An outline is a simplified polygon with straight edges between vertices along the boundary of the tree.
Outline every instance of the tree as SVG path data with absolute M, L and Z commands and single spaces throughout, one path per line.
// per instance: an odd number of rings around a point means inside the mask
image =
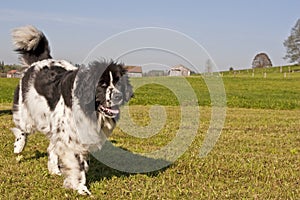
M 296 63 L 300 64 L 300 19 L 298 19 L 294 27 L 292 28 L 290 36 L 285 40 L 283 44 L 285 47 L 287 51 L 285 56 L 284 59 L 285 59 L 292 63 L 293 62 L 298 62 Z
M 2 72 L 3 74 L 4 70 L 4 61 L 1 61 L 0 64 L 0 72 Z
M 206 73 L 211 74 L 213 71 L 213 64 L 211 60 L 209 58 L 206 62 L 206 67 L 205 65 L 206 69 Z
M 252 64 L 252 68 L 258 68 L 271 67 L 272 65 L 272 63 L 270 59 L 266 53 L 260 53 L 256 55 L 253 60 Z

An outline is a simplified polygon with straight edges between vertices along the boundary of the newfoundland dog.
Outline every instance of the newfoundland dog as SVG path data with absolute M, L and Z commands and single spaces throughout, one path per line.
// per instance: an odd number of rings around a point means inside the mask
M 48 41 L 44 34 L 33 26 L 25 26 L 13 30 L 12 35 L 14 44 L 22 62 L 26 68 L 20 81 L 15 91 L 13 109 L 13 119 L 15 126 L 12 130 L 15 136 L 14 153 L 18 154 L 21 153 L 26 143 L 26 139 L 28 135 L 36 131 L 42 132 L 49 138 L 50 142 L 48 149 L 48 167 L 50 174 L 64 175 L 64 187 L 77 190 L 81 194 L 91 194 L 86 185 L 86 173 L 88 169 L 87 158 L 89 151 L 94 150 L 99 150 L 113 130 L 119 117 L 119 106 L 129 101 L 133 94 L 132 87 L 129 82 L 126 70 L 123 65 L 112 61 L 93 61 L 87 66 L 75 67 L 69 62 L 62 60 L 56 60 L 51 57 Z

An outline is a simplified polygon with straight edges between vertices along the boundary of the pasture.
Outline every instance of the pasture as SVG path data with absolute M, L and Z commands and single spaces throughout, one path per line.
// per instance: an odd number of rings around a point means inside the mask
M 12 118 L 10 111 L 14 87 L 18 84 L 16 79 L 0 79 L 0 199 L 299 199 L 300 195 L 300 95 L 300 73 L 291 73 L 289 77 L 283 78 L 280 73 L 275 72 L 267 78 L 257 76 L 253 77 L 245 72 L 224 74 L 223 79 L 226 92 L 227 102 L 226 120 L 221 135 L 213 149 L 206 157 L 199 157 L 199 152 L 209 126 L 211 116 L 210 95 L 203 79 L 199 76 L 193 76 L 186 79 L 195 92 L 200 108 L 200 114 L 197 134 L 192 143 L 184 154 L 171 165 L 158 171 L 147 173 L 127 173 L 110 168 L 91 156 L 89 161 L 90 167 L 87 177 L 88 186 L 94 196 L 88 197 L 80 196 L 74 191 L 62 188 L 63 178 L 58 176 L 51 176 L 47 169 L 47 150 L 48 141 L 43 135 L 38 133 L 30 136 L 28 144 L 18 160 L 13 153 L 13 145 L 14 137 L 9 128 L 13 127 Z M 114 145 L 128 151 L 142 153 L 155 151 L 167 145 L 176 135 L 180 122 L 180 105 L 176 96 L 167 88 L 160 84 L 154 84 L 162 79 L 176 83 L 176 78 L 136 78 L 131 80 L 133 85 L 139 85 L 147 79 L 150 84 L 146 84 L 136 89 L 135 96 L 129 103 L 130 115 L 133 121 L 140 126 L 147 126 L 150 122 L 149 111 L 152 105 L 162 105 L 167 117 L 165 125 L 156 135 L 148 138 L 137 138 L 125 133 L 120 127 L 116 128 L 110 140 Z

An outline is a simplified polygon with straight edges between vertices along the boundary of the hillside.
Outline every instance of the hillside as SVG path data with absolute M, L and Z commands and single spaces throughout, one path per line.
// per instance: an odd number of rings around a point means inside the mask
M 224 75 L 222 76 L 239 77 L 249 77 L 264 78 L 265 76 L 264 74 L 266 73 L 266 78 L 285 78 L 300 77 L 300 66 L 298 65 L 291 65 L 289 66 L 281 66 L 266 68 L 245 69 L 241 70 L 225 71 L 219 72 Z

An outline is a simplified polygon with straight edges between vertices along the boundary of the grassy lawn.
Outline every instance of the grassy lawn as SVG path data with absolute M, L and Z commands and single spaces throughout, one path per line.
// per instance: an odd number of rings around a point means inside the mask
M 89 162 L 91 168 L 88 174 L 88 184 L 95 199 L 197 199 L 201 198 L 234 199 L 248 198 L 253 199 L 296 199 L 300 196 L 299 182 L 300 150 L 299 119 L 300 111 L 243 109 L 237 108 L 228 108 L 226 122 L 221 136 L 213 150 L 206 158 L 199 158 L 199 150 L 202 144 L 204 135 L 208 126 L 210 109 L 202 107 L 200 126 L 196 138 L 186 153 L 182 156 L 171 166 L 157 173 L 139 174 L 131 174 L 119 172 L 104 165 L 91 157 Z M 48 175 L 46 150 L 48 141 L 42 134 L 36 134 L 31 136 L 24 152 L 21 161 L 17 161 L 12 151 L 14 138 L 8 128 L 12 127 L 11 114 L 1 114 L 0 119 L 1 134 L 0 153 L 1 162 L 0 191 L 2 198 L 9 199 L 56 199 L 60 198 L 73 199 L 83 199 L 87 198 L 78 196 L 76 192 L 62 188 L 62 177 Z M 127 135 L 117 128 L 111 140 L 115 141 L 115 145 L 136 152 L 152 151 L 164 145 L 175 130 L 170 129 L 151 138 L 141 140 Z M 168 107 L 170 115 L 173 109 Z M 138 107 L 136 111 L 132 112 L 140 112 Z
M 281 79 L 271 78 L 267 79 L 261 78 L 249 78 L 235 77 L 237 78 L 224 77 L 223 80 L 225 85 L 227 97 L 227 105 L 230 107 L 255 108 L 262 109 L 300 109 L 300 77 L 295 78 L 291 79 Z
M 80 196 L 74 191 L 62 188 L 63 177 L 49 175 L 47 168 L 47 150 L 48 141 L 43 135 L 38 133 L 30 136 L 26 148 L 18 161 L 13 153 L 13 145 L 14 137 L 9 128 L 13 127 L 10 110 L 13 90 L 18 80 L 0 79 L 0 175 L 0 199 L 299 199 L 300 195 L 300 131 L 299 127 L 300 121 L 300 76 L 287 79 L 279 78 L 271 78 L 233 77 L 227 76 L 223 77 L 227 98 L 227 111 L 225 123 L 220 138 L 209 155 L 203 158 L 199 158 L 199 152 L 209 125 L 211 112 L 209 94 L 203 80 L 199 77 L 191 77 L 187 80 L 194 90 L 200 106 L 200 121 L 197 134 L 187 151 L 174 163 L 168 167 L 156 172 L 141 174 L 131 174 L 118 171 L 106 166 L 91 156 L 89 161 L 90 167 L 87 177 L 88 184 L 93 196 L 87 197 Z M 116 128 L 110 140 L 114 145 L 132 152 L 143 153 L 158 150 L 170 142 L 176 135 L 180 122 L 180 109 L 178 100 L 172 91 L 153 78 L 135 91 L 135 97 L 130 103 L 130 115 L 135 123 L 141 126 L 147 126 L 151 119 L 149 115 L 150 105 L 163 105 L 167 116 L 165 124 L 157 134 L 149 138 L 137 138 L 126 133 L 120 127 Z M 141 85 L 142 79 L 132 79 L 133 85 Z
M 227 106 L 234 108 L 248 108 L 285 110 L 286 109 L 300 109 L 300 71 L 292 78 L 269 78 L 235 77 L 225 76 L 222 78 L 224 83 L 226 94 Z M 132 84 L 140 86 L 135 91 L 135 97 L 130 101 L 130 105 L 149 105 L 178 106 L 179 104 L 177 97 L 171 89 L 181 88 L 181 84 L 189 84 L 191 87 L 197 98 L 198 104 L 201 106 L 210 106 L 211 102 L 210 95 L 208 91 L 207 86 L 203 78 L 199 76 L 191 76 L 186 79 L 178 78 L 164 78 L 158 77 L 136 78 L 131 80 Z M 13 98 L 14 89 L 18 83 L 18 79 L 6 79 L 0 78 L 0 103 L 8 103 L 12 102 Z M 184 93 L 180 93 L 179 95 L 184 95 Z M 172 88 L 168 88 L 171 84 Z
M 7 103 L 11 103 L 13 100 L 14 91 L 19 81 L 19 79 L 12 79 L 4 78 L 0 78 L 0 104 Z

